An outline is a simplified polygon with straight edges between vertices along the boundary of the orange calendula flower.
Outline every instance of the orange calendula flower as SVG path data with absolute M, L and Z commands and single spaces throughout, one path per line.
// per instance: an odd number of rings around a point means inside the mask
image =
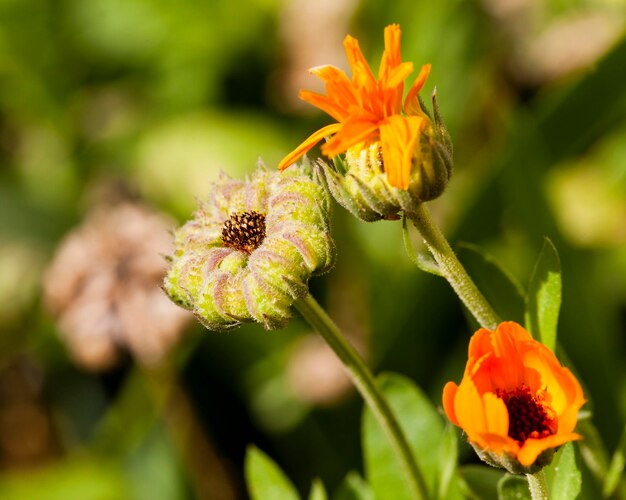
M 554 449 L 565 443 L 582 437 L 574 432 L 578 412 L 585 401 L 580 384 L 571 372 L 562 366 L 551 351 L 542 344 L 534 340 L 526 330 L 513 321 L 500 324 L 494 332 L 482 328 L 474 334 L 469 345 L 468 360 L 463 379 L 459 385 L 448 381 L 443 392 L 444 409 L 450 421 L 464 430 L 469 441 L 483 460 L 492 465 L 504 468 L 513 473 L 532 473 L 551 462 Z
M 357 40 L 350 35 L 345 38 L 344 45 L 352 73 L 351 80 L 344 72 L 333 66 L 321 66 L 309 70 L 326 83 L 326 95 L 304 90 L 299 93 L 301 98 L 326 112 L 337 121 L 315 132 L 279 163 L 279 169 L 283 170 L 293 163 L 325 137 L 331 137 L 322 147 L 322 153 L 330 158 L 346 152 L 349 168 L 352 159 L 358 163 L 360 153 L 365 153 L 360 162 L 374 160 L 386 175 L 386 179 L 391 188 L 409 190 L 412 182 L 412 173 L 416 173 L 418 182 L 433 180 L 437 181 L 436 196 L 442 191 L 451 169 L 446 165 L 445 182 L 432 172 L 434 163 L 451 159 L 451 148 L 444 128 L 435 109 L 435 124 L 421 107 L 418 95 L 423 86 L 430 71 L 430 63 L 423 66 L 403 102 L 405 80 L 413 71 L 413 63 L 401 61 L 400 47 L 401 31 L 399 25 L 389 25 L 384 32 L 385 47 L 378 74 L 377 80 L 362 53 Z M 433 143 L 444 135 L 446 150 L 433 154 Z M 434 198 L 431 186 L 425 199 Z M 365 181 L 371 180 L 371 174 Z

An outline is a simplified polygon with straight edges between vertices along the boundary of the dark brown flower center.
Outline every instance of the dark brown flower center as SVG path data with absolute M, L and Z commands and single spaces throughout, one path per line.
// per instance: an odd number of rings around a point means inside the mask
M 504 401 L 509 415 L 509 425 L 508 436 L 516 440 L 521 446 L 528 438 L 544 438 L 556 433 L 556 419 L 551 415 L 552 411 L 533 395 L 528 387 L 523 386 L 511 391 L 497 391 L 497 395 Z
M 224 223 L 222 230 L 222 241 L 224 246 L 231 247 L 249 254 L 261 245 L 265 237 L 266 232 L 265 215 L 255 211 L 248 211 L 233 214 Z

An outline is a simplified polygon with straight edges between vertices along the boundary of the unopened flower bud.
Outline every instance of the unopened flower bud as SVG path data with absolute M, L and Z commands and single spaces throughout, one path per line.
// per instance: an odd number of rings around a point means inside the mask
M 234 180 L 223 174 L 215 184 L 210 199 L 202 204 L 192 219 L 175 233 L 175 250 L 163 287 L 172 300 L 183 307 L 192 310 L 204 325 L 213 330 L 225 330 L 246 322 L 257 321 L 267 329 L 279 328 L 289 319 L 291 306 L 296 299 L 304 297 L 308 292 L 308 280 L 312 275 L 324 273 L 333 265 L 334 245 L 330 236 L 329 219 L 330 204 L 326 190 L 311 178 L 309 166 L 299 166 L 284 174 L 259 168 L 247 182 Z
M 393 185 L 390 181 L 385 165 L 386 159 L 379 139 L 366 146 L 360 144 L 347 150 L 343 159 L 337 160 L 331 165 L 319 159 L 316 174 L 325 182 L 337 201 L 354 215 L 365 221 L 374 221 L 384 219 L 397 219 L 401 210 L 412 215 L 420 203 L 434 199 L 441 195 L 447 185 L 452 172 L 452 145 L 446 128 L 439 114 L 435 96 L 433 94 L 433 118 L 422 112 L 422 117 L 424 125 L 414 145 L 409 145 L 411 158 L 408 182 L 406 189 Z M 419 109 L 426 109 L 422 104 Z

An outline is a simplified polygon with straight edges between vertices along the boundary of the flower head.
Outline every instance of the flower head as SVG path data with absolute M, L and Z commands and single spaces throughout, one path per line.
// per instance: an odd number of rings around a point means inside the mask
M 150 365 L 160 362 L 170 351 L 183 334 L 191 315 L 172 305 L 162 293 L 160 285 L 166 265 L 161 255 L 171 251 L 172 246 L 168 232 L 174 221 L 139 204 L 125 202 L 112 206 L 102 207 L 89 214 L 83 224 L 68 234 L 59 247 L 44 279 L 44 299 L 49 310 L 56 316 L 59 333 L 77 362 L 90 369 L 106 369 L 120 357 L 120 351 L 129 350 L 140 363 Z
M 290 318 L 290 308 L 294 301 L 308 293 L 307 282 L 311 275 L 325 272 L 333 265 L 334 247 L 329 228 L 329 199 L 324 189 L 310 178 L 306 167 L 301 166 L 284 175 L 260 168 L 246 181 L 233 180 L 224 174 L 215 184 L 208 202 L 202 203 L 195 216 L 175 233 L 175 250 L 163 287 L 173 301 L 190 310 L 211 330 L 225 330 L 246 322 L 257 321 L 269 330 L 281 326 Z
M 387 189 L 409 191 L 422 202 L 439 195 L 445 186 L 451 170 L 451 145 L 436 108 L 434 123 L 422 107 L 418 95 L 430 71 L 430 65 L 423 66 L 403 102 L 405 80 L 413 70 L 413 63 L 401 61 L 400 46 L 401 32 L 398 25 L 390 25 L 385 30 L 385 48 L 376 80 L 362 53 L 357 40 L 349 35 L 345 38 L 344 45 L 352 73 L 351 80 L 344 72 L 333 66 L 322 66 L 310 70 L 326 83 L 326 96 L 305 90 L 300 92 L 301 98 L 326 112 L 337 121 L 317 131 L 280 162 L 279 167 L 282 171 L 299 158 L 325 137 L 332 136 L 322 147 L 322 153 L 331 159 L 342 153 L 347 153 L 348 174 L 359 176 L 357 161 L 371 170 L 369 176 L 382 175 Z M 367 185 L 369 179 L 358 179 Z M 396 202 L 395 213 L 401 208 Z M 382 217 L 392 215 L 383 212 Z
M 512 473 L 532 473 L 550 463 L 555 448 L 569 441 L 581 438 L 574 432 L 578 411 L 585 401 L 580 384 L 567 368 L 562 367 L 552 352 L 542 344 L 532 339 L 531 335 L 514 321 L 500 324 L 494 332 L 482 328 L 475 333 L 470 341 L 467 366 L 460 386 L 451 381 L 446 384 L 443 394 L 444 409 L 450 421 L 464 430 L 469 441 L 483 460 L 492 465 L 505 468 Z

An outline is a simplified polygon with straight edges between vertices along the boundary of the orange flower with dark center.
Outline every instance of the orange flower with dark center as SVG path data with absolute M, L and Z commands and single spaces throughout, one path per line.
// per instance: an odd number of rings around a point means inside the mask
M 451 381 L 446 384 L 443 394 L 444 409 L 450 421 L 464 430 L 470 442 L 485 461 L 505 468 L 514 473 L 527 472 L 547 464 L 552 457 L 549 451 L 569 441 L 581 438 L 574 432 L 578 411 L 585 401 L 580 384 L 567 368 L 562 367 L 552 352 L 542 344 L 532 339 L 531 335 L 517 323 L 506 322 L 499 325 L 494 332 L 481 328 L 470 340 L 467 365 L 460 386 Z
M 399 25 L 386 26 L 384 34 L 385 45 L 377 80 L 364 57 L 356 39 L 348 35 L 343 42 L 352 73 L 351 79 L 340 69 L 330 65 L 311 68 L 311 73 L 322 79 L 326 85 L 326 96 L 305 90 L 300 92 L 299 97 L 322 110 L 338 121 L 315 132 L 279 163 L 279 169 L 283 170 L 296 161 L 326 136 L 333 136 L 322 148 L 322 153 L 330 158 L 354 148 L 361 150 L 375 142 L 379 143 L 388 180 L 391 185 L 404 190 L 408 189 L 412 162 L 421 133 L 430 126 L 430 121 L 421 109 L 418 94 L 425 82 L 430 70 L 429 64 L 422 67 L 403 104 L 404 81 L 413 70 L 413 63 L 401 61 L 400 47 L 401 31 Z

